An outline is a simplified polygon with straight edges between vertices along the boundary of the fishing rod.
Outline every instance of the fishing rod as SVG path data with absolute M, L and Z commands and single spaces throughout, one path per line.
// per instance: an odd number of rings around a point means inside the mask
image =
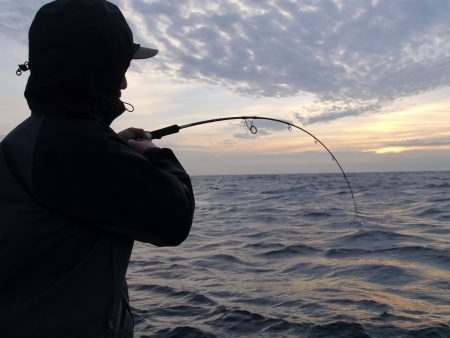
M 316 144 L 318 143 L 324 147 L 326 151 L 330 154 L 332 159 L 338 166 L 346 182 L 352 197 L 355 213 L 359 213 L 357 207 L 352 188 L 345 172 L 337 159 L 327 146 L 314 135 L 308 131 L 301 127 L 287 121 L 273 118 L 257 116 L 236 116 L 232 117 L 228 117 L 204 120 L 179 126 L 176 124 L 149 132 L 150 134 L 150 139 L 159 139 L 165 136 L 177 133 L 182 129 L 188 128 L 205 124 L 231 120 L 244 120 L 248 129 L 252 134 L 256 134 L 258 130 L 253 123 L 254 120 L 265 120 L 272 121 L 284 124 L 288 126 L 288 130 L 291 131 L 293 127 L 298 129 L 309 135 L 314 139 Z

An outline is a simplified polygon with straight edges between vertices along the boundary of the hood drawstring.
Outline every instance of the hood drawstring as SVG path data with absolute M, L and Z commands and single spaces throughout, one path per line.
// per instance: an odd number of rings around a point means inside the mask
M 126 111 L 129 112 L 133 112 L 134 110 L 134 106 L 132 104 L 122 101 L 122 102 L 124 105 Z
M 16 69 L 16 74 L 17 76 L 21 76 L 22 72 L 28 71 L 30 69 L 29 64 L 28 60 L 27 62 L 26 60 L 23 64 L 19 64 L 18 67 L 17 71 Z

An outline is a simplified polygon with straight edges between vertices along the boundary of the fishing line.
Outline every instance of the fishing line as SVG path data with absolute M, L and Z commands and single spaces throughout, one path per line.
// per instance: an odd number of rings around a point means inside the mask
M 257 116 L 237 116 L 233 117 L 228 117 L 205 120 L 200 121 L 179 126 L 175 124 L 167 127 L 155 130 L 150 132 L 151 139 L 159 139 L 165 136 L 177 133 L 182 129 L 188 128 L 205 124 L 231 120 L 244 120 L 249 131 L 253 134 L 257 134 L 257 127 L 253 123 L 254 120 L 265 120 L 272 121 L 284 124 L 288 126 L 288 130 L 291 131 L 292 127 L 296 128 L 312 137 L 315 141 L 316 145 L 318 143 L 330 154 L 332 159 L 338 166 L 346 182 L 352 197 L 355 212 L 357 215 L 358 211 L 352 188 L 345 172 L 337 159 L 328 147 L 313 134 L 301 127 L 289 122 L 282 120 L 273 118 Z

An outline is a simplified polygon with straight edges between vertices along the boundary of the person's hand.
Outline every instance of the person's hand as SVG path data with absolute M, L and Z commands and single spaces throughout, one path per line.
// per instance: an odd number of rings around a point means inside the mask
M 151 148 L 158 148 L 152 141 L 148 140 L 134 140 L 132 139 L 128 141 L 128 142 L 134 150 L 135 150 L 139 153 L 142 154 L 147 150 Z
M 118 133 L 118 136 L 124 140 L 124 141 L 135 140 L 150 140 L 149 133 L 146 133 L 143 129 L 130 127 Z
M 159 148 L 151 141 L 151 137 L 149 133 L 144 131 L 143 129 L 130 127 L 118 133 L 119 138 L 120 137 L 125 141 L 129 143 L 132 148 L 141 154 L 147 150 L 151 148 Z

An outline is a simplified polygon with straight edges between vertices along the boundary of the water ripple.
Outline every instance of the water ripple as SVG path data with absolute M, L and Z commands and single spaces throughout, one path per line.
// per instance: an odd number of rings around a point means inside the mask
M 449 192 L 450 172 L 386 173 L 350 174 L 349 178 L 356 196 L 360 213 L 355 216 L 351 199 L 339 174 L 223 176 L 193 177 L 193 186 L 198 202 L 191 235 L 181 246 L 174 248 L 158 248 L 136 242 L 128 273 L 131 303 L 136 329 L 135 337 L 216 337 L 387 338 L 450 337 L 450 203 Z

